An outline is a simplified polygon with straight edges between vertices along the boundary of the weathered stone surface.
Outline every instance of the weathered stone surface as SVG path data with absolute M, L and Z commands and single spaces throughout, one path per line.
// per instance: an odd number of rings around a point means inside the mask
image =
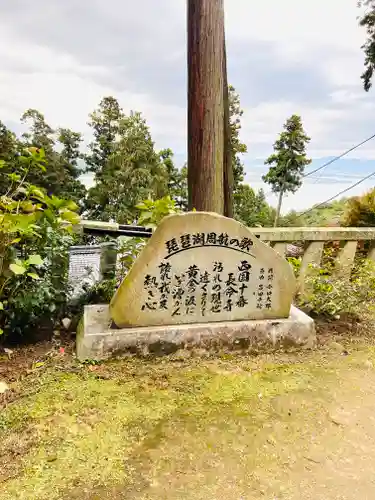
M 296 228 L 253 228 L 253 233 L 258 236 L 261 240 L 281 242 L 310 241 L 354 241 L 375 240 L 375 228 L 366 228 L 320 227 L 308 227 Z
M 111 320 L 108 305 L 91 305 L 85 307 L 84 316 L 77 333 L 77 355 L 80 360 L 91 359 L 99 360 L 125 354 L 150 355 L 172 354 L 178 351 L 183 350 L 198 355 L 226 350 L 231 351 L 236 350 L 254 353 L 271 352 L 281 348 L 286 349 L 310 349 L 316 346 L 316 338 L 314 321 L 304 313 L 293 306 L 287 319 L 272 320 L 257 320 L 166 326 L 142 327 L 119 329 L 111 328 Z
M 167 217 L 159 226 L 116 293 L 110 304 L 111 317 L 118 327 L 169 325 L 259 319 L 288 318 L 296 283 L 292 269 L 288 262 L 268 246 L 260 241 L 243 225 L 235 221 L 216 214 L 200 212 L 192 212 L 185 214 Z

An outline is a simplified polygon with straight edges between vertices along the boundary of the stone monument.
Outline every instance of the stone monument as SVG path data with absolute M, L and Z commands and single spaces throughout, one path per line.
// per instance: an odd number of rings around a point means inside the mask
M 179 349 L 209 348 L 239 348 L 257 352 L 281 346 L 312 347 L 315 342 L 315 332 L 313 320 L 291 305 L 297 282 L 290 264 L 270 247 L 259 240 L 243 225 L 234 220 L 213 213 L 190 212 L 186 214 L 167 216 L 159 226 L 121 284 L 109 305 L 86 306 L 77 339 L 77 354 L 80 359 L 94 358 L 98 359 L 125 352 L 172 352 Z

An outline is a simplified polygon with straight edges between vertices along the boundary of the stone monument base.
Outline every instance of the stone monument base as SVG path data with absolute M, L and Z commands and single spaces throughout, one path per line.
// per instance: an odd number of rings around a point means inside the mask
M 224 322 L 174 325 L 170 326 L 138 327 L 118 329 L 112 326 L 108 305 L 85 305 L 84 315 L 77 332 L 77 358 L 82 361 L 87 359 L 102 360 L 123 354 L 153 355 L 170 354 L 180 350 L 191 352 L 205 350 L 209 352 L 226 351 L 245 351 L 253 354 L 274 351 L 278 349 L 309 349 L 314 347 L 316 343 L 316 337 L 314 320 L 292 305 L 289 318 L 273 320 L 256 320 Z

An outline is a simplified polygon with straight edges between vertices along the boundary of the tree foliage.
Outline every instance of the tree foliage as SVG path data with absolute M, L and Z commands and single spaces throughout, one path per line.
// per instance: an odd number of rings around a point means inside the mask
M 362 47 L 365 56 L 364 61 L 365 69 L 361 76 L 361 77 L 365 91 L 369 91 L 372 86 L 372 81 L 375 68 L 375 0 L 359 0 L 359 6 L 364 8 L 365 10 L 359 21 L 360 26 L 366 29 L 366 40 Z
M 0 196 L 0 333 L 24 332 L 29 328 L 46 319 L 53 321 L 59 311 L 58 304 L 66 303 L 67 297 L 66 281 L 68 245 L 72 244 L 72 239 L 67 240 L 68 231 L 71 223 L 77 223 L 80 219 L 75 212 L 78 207 L 74 202 L 47 195 L 43 189 L 30 183 L 29 178 L 36 172 L 40 171 L 45 174 L 48 170 L 44 150 L 35 148 L 26 149 L 25 154 L 17 157 L 17 172 L 5 173 L 10 182 L 7 192 Z M 0 170 L 6 168 L 5 160 L 0 160 Z M 63 265 L 61 257 L 66 257 Z
M 362 196 L 352 198 L 348 200 L 347 205 L 348 208 L 344 218 L 344 225 L 348 227 L 375 227 L 375 188 L 374 188 Z
M 100 177 L 101 173 L 105 167 L 115 148 L 118 133 L 119 133 L 120 122 L 124 116 L 124 114 L 117 100 L 111 96 L 103 98 L 99 104 L 98 109 L 93 112 L 90 116 L 89 125 L 92 128 L 94 139 L 89 145 L 89 153 L 85 155 L 85 161 L 87 166 L 87 170 L 95 173 L 97 177 Z
M 170 196 L 179 210 L 187 210 L 188 203 L 187 188 L 187 164 L 181 168 L 176 166 L 173 152 L 169 147 L 156 152 L 148 125 L 142 115 L 136 111 L 125 114 L 116 98 L 108 95 L 100 101 L 97 108 L 89 116 L 89 124 L 93 137 L 85 152 L 81 133 L 62 127 L 54 129 L 47 123 L 43 114 L 35 109 L 29 109 L 22 115 L 22 122 L 28 126 L 28 131 L 18 138 L 0 121 L 0 159 L 7 160 L 0 174 L 0 193 L 5 193 L 9 186 L 9 173 L 18 172 L 19 165 L 17 159 L 26 148 L 35 147 L 43 150 L 49 167 L 46 172 L 35 170 L 31 172 L 29 182 L 46 190 L 49 195 L 75 200 L 86 218 L 132 223 L 137 221 L 138 213 L 135 207 L 143 199 L 155 200 Z M 239 95 L 232 85 L 229 89 L 230 119 L 230 147 L 234 177 L 234 201 L 235 217 L 247 224 L 269 225 L 269 214 L 273 212 L 265 201 L 263 192 L 256 193 L 248 186 L 243 184 L 244 176 L 244 167 L 240 156 L 248 150 L 240 138 L 242 111 Z M 80 176 L 85 171 L 93 174 L 94 185 L 88 192 L 80 181 Z
M 306 310 L 316 315 L 334 317 L 342 314 L 353 320 L 353 326 L 361 322 L 361 331 L 365 325 L 373 331 L 373 321 L 375 309 L 375 263 L 369 259 L 357 258 L 349 278 L 338 271 L 339 262 L 335 250 L 331 248 L 326 248 L 323 254 L 321 265 L 315 264 L 310 265 L 309 273 L 305 276 L 305 288 L 304 293 L 297 297 L 297 303 Z
M 12 162 L 17 152 L 17 140 L 15 134 L 9 130 L 0 119 L 0 160 L 8 162 Z
M 263 189 L 256 193 L 248 184 L 244 184 L 245 171 L 243 163 L 241 159 L 241 155 L 247 153 L 247 145 L 241 141 L 240 134 L 242 127 L 241 120 L 243 113 L 241 106 L 239 94 L 233 86 L 229 86 L 229 108 L 230 130 L 230 147 L 232 158 L 232 163 L 234 186 L 234 217 L 241 222 L 250 227 L 261 226 L 263 227 L 271 225 L 273 211 L 266 201 Z
M 14 170 L 17 153 L 19 148 L 18 147 L 16 136 L 6 127 L 4 123 L 0 121 L 0 162 L 2 162 L 2 167 L 0 171 L 0 194 L 6 193 L 10 186 L 11 182 L 9 176 Z
M 136 112 L 131 112 L 129 116 L 122 115 L 117 124 L 110 127 L 106 125 L 105 129 L 107 134 L 104 142 L 98 135 L 97 140 L 98 144 L 92 143 L 92 149 L 101 152 L 94 157 L 104 163 L 97 163 L 95 169 L 95 186 L 89 190 L 87 205 L 89 217 L 105 221 L 112 220 L 119 222 L 133 222 L 136 214 L 135 206 L 142 200 L 150 197 L 156 199 L 161 198 L 167 194 L 168 188 L 168 176 L 165 165 L 155 151 L 149 128 L 141 114 Z M 116 129 L 116 134 L 112 136 L 113 127 Z M 99 116 L 101 121 L 101 115 L 95 113 L 91 116 Z M 106 148 L 101 148 L 104 143 Z
M 240 141 L 241 122 L 241 118 L 243 115 L 243 111 L 240 104 L 240 97 L 233 86 L 229 86 L 229 106 L 230 128 L 231 143 L 230 145 L 232 157 L 232 164 L 234 180 L 234 194 L 238 189 L 239 185 L 244 181 L 244 167 L 239 155 L 243 154 L 247 152 L 247 145 Z
M 167 176 L 167 190 L 169 195 L 175 202 L 177 207 L 182 210 L 186 211 L 188 207 L 188 196 L 187 173 L 187 165 L 185 165 L 179 170 L 175 165 L 173 159 L 173 153 L 171 149 L 165 149 L 158 152 L 165 169 Z
M 37 110 L 33 109 L 29 109 L 22 116 L 21 121 L 29 126 L 28 132 L 24 133 L 21 140 L 17 143 L 21 154 L 23 149 L 33 147 L 44 149 L 46 161 L 50 168 L 45 172 L 35 171 L 30 174 L 30 182 L 45 189 L 49 195 L 53 195 L 73 200 L 77 203 L 84 199 L 86 191 L 85 187 L 78 179 L 81 173 L 78 167 L 78 159 L 80 156 L 80 142 L 82 141 L 81 134 L 74 132 L 66 128 L 62 128 L 57 131 L 53 130 L 46 122 L 43 114 Z M 17 168 L 17 164 L 11 164 L 11 168 Z M 62 151 L 57 150 L 62 146 Z
M 235 219 L 250 227 L 258 227 L 256 226 L 267 227 L 271 225 L 274 215 L 274 210 L 267 204 L 263 190 L 259 190 L 257 194 L 248 184 L 240 184 L 235 195 Z
M 305 222 L 303 217 L 297 212 L 294 210 L 292 210 L 280 218 L 280 226 L 283 227 L 301 227 L 305 226 Z
M 270 166 L 268 173 L 262 177 L 263 181 L 270 185 L 274 193 L 296 192 L 302 184 L 302 178 L 305 167 L 311 163 L 311 159 L 308 159 L 306 155 L 306 145 L 309 143 L 310 139 L 306 134 L 303 128 L 301 118 L 297 115 L 292 115 L 285 123 L 284 128 L 274 145 L 274 153 L 267 158 L 265 164 Z

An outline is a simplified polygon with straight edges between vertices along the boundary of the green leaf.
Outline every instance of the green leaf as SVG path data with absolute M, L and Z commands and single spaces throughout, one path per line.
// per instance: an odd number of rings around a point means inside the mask
M 0 302 L 0 310 L 4 310 L 3 302 Z
M 45 201 L 46 196 L 44 192 L 39 188 L 33 185 L 30 185 L 29 188 L 29 192 L 35 197 L 41 201 Z
M 30 163 L 30 159 L 27 157 L 23 155 L 21 156 L 19 156 L 18 159 L 19 162 L 22 163 L 27 164 L 25 163 Z
M 78 206 L 74 201 L 70 200 L 66 203 L 66 208 L 69 210 L 74 212 L 74 211 L 78 210 L 79 207 Z
M 48 208 L 43 211 L 44 216 L 46 217 L 49 222 L 53 223 L 55 220 L 55 216 L 54 212 L 50 209 Z
M 64 206 L 65 204 L 65 200 L 64 200 L 53 195 L 52 195 L 49 200 L 51 202 L 52 206 L 58 209 Z
M 143 212 L 140 216 L 139 220 L 140 222 L 152 217 L 152 215 L 153 215 L 151 211 L 146 211 L 148 212 Z
M 20 203 L 20 208 L 25 212 L 32 212 L 35 210 L 35 206 L 30 200 L 26 200 L 26 201 Z
M 34 254 L 32 255 L 30 255 L 28 259 L 28 262 L 30 265 L 34 265 L 38 266 L 43 264 L 43 260 L 40 255 Z
M 8 174 L 9 179 L 14 182 L 17 182 L 21 180 L 21 176 L 20 175 L 15 173 L 10 173 L 12 174 Z
M 33 369 L 35 369 L 43 367 L 46 364 L 43 362 L 37 362 L 33 364 Z
M 17 264 L 13 263 L 14 264 L 10 264 L 9 269 L 16 275 L 21 275 L 25 273 L 26 272 L 26 268 L 22 265 Z
M 39 280 L 41 278 L 35 273 L 27 273 L 27 277 L 28 276 L 35 280 Z
M 0 160 L 0 168 L 3 168 L 4 167 L 6 163 L 5 160 Z
M 42 163 L 38 162 L 37 164 L 38 168 L 39 168 L 44 172 L 46 172 L 46 168 Z
M 148 208 L 145 204 L 144 202 L 140 203 L 135 206 L 136 209 L 141 210 L 147 210 Z
M 69 210 L 64 210 L 62 211 L 61 211 L 60 215 L 62 219 L 71 223 L 72 224 L 77 224 L 80 222 L 80 218 L 79 215 Z
M 1 336 L 4 332 L 0 327 L 0 334 Z

